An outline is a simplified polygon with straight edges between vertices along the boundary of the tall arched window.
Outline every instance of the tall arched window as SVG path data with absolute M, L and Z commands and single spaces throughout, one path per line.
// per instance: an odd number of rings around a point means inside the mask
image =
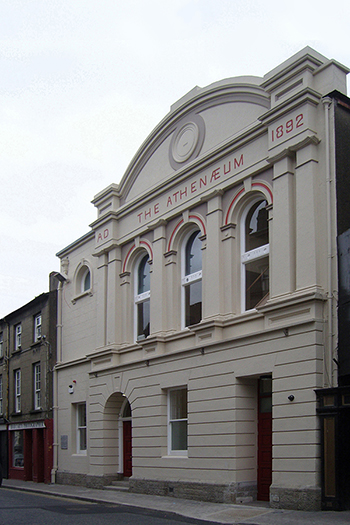
M 149 255 L 144 255 L 137 266 L 136 281 L 135 285 L 136 291 L 135 297 L 136 319 L 136 336 L 137 340 L 145 339 L 150 333 L 150 274 Z
M 262 304 L 267 300 L 269 292 L 269 241 L 268 220 L 267 201 L 261 199 L 255 201 L 243 216 L 242 227 L 242 253 L 241 257 L 242 269 L 242 310 L 250 310 Z
M 185 245 L 183 256 L 183 274 L 182 283 L 183 295 L 184 325 L 188 326 L 199 323 L 202 318 L 202 244 L 200 238 L 200 230 L 195 230 L 189 237 Z

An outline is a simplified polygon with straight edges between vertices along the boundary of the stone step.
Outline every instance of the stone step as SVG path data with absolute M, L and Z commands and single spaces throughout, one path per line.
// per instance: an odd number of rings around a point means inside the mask
M 111 485 L 106 486 L 105 485 L 104 490 L 111 490 L 124 492 L 128 492 L 129 490 L 129 484 L 128 480 L 121 480 L 117 481 L 112 481 Z

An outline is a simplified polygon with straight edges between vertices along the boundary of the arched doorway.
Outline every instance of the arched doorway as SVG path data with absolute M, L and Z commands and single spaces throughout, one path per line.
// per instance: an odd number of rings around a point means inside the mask
M 122 435 L 120 437 L 120 443 L 122 444 L 120 452 L 120 463 L 123 467 L 122 472 L 124 477 L 132 477 L 132 416 L 131 407 L 129 402 L 125 397 L 120 413 L 119 417 L 120 425 L 120 431 Z

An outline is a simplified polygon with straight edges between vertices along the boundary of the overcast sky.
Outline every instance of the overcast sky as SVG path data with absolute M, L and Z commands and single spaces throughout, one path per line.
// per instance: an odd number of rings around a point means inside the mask
M 216 0 L 0 0 L 0 175 L 1 179 L 0 222 L 0 318 L 13 311 L 48 289 L 49 271 L 59 270 L 58 251 L 89 231 L 89 225 L 97 216 L 91 201 L 95 195 L 111 183 L 118 183 L 139 146 L 160 120 L 168 113 L 170 106 L 196 85 L 202 87 L 224 78 L 245 75 L 262 76 L 308 44 L 329 58 L 331 57 L 350 67 L 350 41 L 349 36 L 350 2 L 338 0 L 335 7 L 327 1 Z

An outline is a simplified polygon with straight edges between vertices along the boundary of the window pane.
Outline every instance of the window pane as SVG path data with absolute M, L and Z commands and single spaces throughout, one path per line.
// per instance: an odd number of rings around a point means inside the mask
M 172 450 L 187 450 L 187 420 L 185 421 L 176 421 L 171 423 L 171 434 Z
M 138 272 L 138 294 L 141 294 L 145 292 L 150 290 L 150 267 L 148 262 L 149 258 L 147 254 L 141 261 L 139 265 Z
M 190 284 L 185 287 L 185 326 L 189 326 L 200 322 L 202 318 L 202 282 L 198 281 Z
M 248 310 L 256 307 L 269 293 L 269 260 L 267 257 L 253 261 L 245 265 L 246 275 L 246 309 Z
M 79 429 L 79 450 L 82 451 L 86 450 L 87 448 L 86 432 L 86 428 L 83 428 Z
M 84 405 L 79 405 L 78 410 L 78 426 L 81 427 L 86 426 L 86 406 Z
M 83 291 L 86 291 L 90 289 L 91 285 L 91 278 L 90 271 L 87 271 L 86 275 L 84 279 L 83 287 Z
M 253 205 L 248 214 L 246 220 L 245 245 L 245 252 L 246 252 L 269 243 L 268 235 L 267 206 L 267 201 L 265 200 L 257 203 Z
M 201 241 L 199 237 L 201 232 L 197 231 L 192 234 L 187 243 L 186 248 L 186 253 L 185 274 L 189 275 L 198 271 L 202 269 L 202 253 L 201 249 L 202 245 Z
M 170 420 L 177 419 L 183 419 L 187 418 L 187 389 L 180 389 L 178 390 L 172 390 L 170 393 Z
M 15 431 L 12 433 L 13 439 L 13 466 L 16 467 L 23 467 L 24 465 L 23 444 L 23 432 L 22 430 L 20 431 Z
M 150 300 L 147 300 L 138 304 L 137 307 L 138 323 L 137 334 L 138 338 L 144 336 L 142 337 L 147 337 L 150 333 Z

